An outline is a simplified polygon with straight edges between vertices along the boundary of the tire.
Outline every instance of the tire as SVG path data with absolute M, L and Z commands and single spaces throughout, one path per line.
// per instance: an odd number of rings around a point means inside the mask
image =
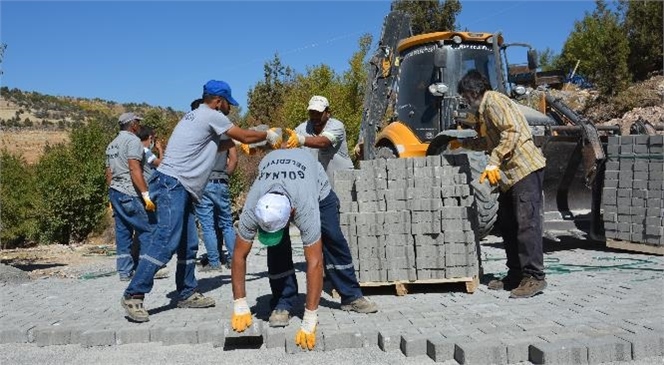
M 464 154 L 468 156 L 468 161 L 469 169 L 468 176 L 471 192 L 474 196 L 475 203 L 475 208 L 477 212 L 476 233 L 478 240 L 486 237 L 491 231 L 496 223 L 498 210 L 498 199 L 499 193 L 497 189 L 492 187 L 488 183 L 479 184 L 479 177 L 484 170 L 488 162 L 488 157 L 485 152 L 464 150 L 455 152 L 446 151 L 442 155 L 453 155 Z
M 393 159 L 398 157 L 396 152 L 393 148 L 386 146 L 381 146 L 376 149 L 375 158 L 380 159 L 380 158 L 385 159 Z

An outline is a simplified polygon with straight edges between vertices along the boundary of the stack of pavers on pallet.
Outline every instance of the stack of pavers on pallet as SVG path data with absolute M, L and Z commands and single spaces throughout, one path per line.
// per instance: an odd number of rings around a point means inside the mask
M 431 156 L 419 158 L 383 159 L 361 161 L 360 169 L 335 172 L 333 188 L 340 200 L 340 222 L 342 230 L 349 243 L 359 282 L 383 282 L 457 278 L 474 276 L 479 274 L 478 245 L 474 232 L 476 215 L 473 206 L 474 200 L 468 184 L 469 170 L 466 155 L 451 156 Z
M 608 239 L 613 239 L 652 246 L 664 247 L 664 135 L 631 135 L 610 137 L 608 142 L 607 151 L 608 159 L 606 164 L 602 203 L 605 234 Z

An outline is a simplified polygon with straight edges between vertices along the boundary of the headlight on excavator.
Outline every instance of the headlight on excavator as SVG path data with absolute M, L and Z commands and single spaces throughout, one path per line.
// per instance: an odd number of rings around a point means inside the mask
M 446 84 L 442 83 L 436 83 L 429 85 L 428 89 L 430 93 L 434 96 L 441 97 L 449 90 L 449 88 Z

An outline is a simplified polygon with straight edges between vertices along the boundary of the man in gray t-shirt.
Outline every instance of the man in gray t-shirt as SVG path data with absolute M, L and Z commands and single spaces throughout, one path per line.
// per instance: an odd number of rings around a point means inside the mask
M 268 270 L 272 294 L 271 305 L 273 310 L 269 320 L 270 326 L 276 327 L 287 326 L 296 301 L 298 291 L 292 256 L 291 240 L 287 231 L 290 218 L 300 231 L 307 267 L 307 292 L 305 314 L 296 340 L 300 345 L 303 340 L 307 348 L 311 349 L 311 341 L 315 342 L 316 311 L 319 303 L 322 286 L 323 259 L 325 273 L 342 297 L 342 309 L 368 313 L 377 311 L 375 304 L 363 297 L 356 278 L 348 244 L 341 231 L 339 221 L 338 198 L 331 188 L 323 167 L 308 152 L 301 149 L 275 150 L 265 156 L 258 167 L 258 175 L 249 192 L 240 218 L 232 267 L 233 292 L 235 301 L 232 322 L 234 330 L 241 332 L 251 323 L 251 314 L 246 303 L 245 280 L 246 260 L 256 234 L 260 243 L 268 246 Z
M 106 179 L 109 186 L 109 197 L 113 211 L 115 225 L 116 247 L 116 264 L 118 273 L 121 281 L 128 281 L 132 275 L 137 263 L 132 254 L 132 245 L 135 234 L 137 237 L 139 246 L 142 251 L 147 246 L 150 229 L 147 211 L 154 211 L 155 207 L 151 200 L 146 183 L 143 176 L 142 163 L 144 153 L 142 144 L 136 134 L 140 128 L 141 117 L 133 113 L 123 113 L 119 118 L 120 131 L 116 138 L 106 148 Z
M 345 128 L 342 122 L 331 117 L 328 99 L 322 96 L 314 96 L 310 99 L 308 107 L 309 119 L 301 124 L 293 131 L 289 130 L 290 135 L 287 144 L 288 148 L 294 148 L 301 147 L 313 154 L 316 159 L 323 165 L 330 181 L 332 182 L 334 171 L 350 169 L 354 168 L 348 152 L 347 142 Z
M 232 96 L 230 86 L 224 81 L 210 80 L 203 86 L 203 103 L 199 108 L 184 115 L 175 128 L 170 138 L 162 161 L 150 181 L 150 189 L 154 193 L 157 210 L 157 223 L 152 225 L 151 241 L 145 253 L 141 257 L 135 274 L 125 292 L 121 303 L 130 319 L 137 322 L 145 322 L 149 320 L 148 312 L 143 306 L 144 295 L 152 290 L 154 282 L 154 275 L 177 251 L 178 261 L 175 278 L 179 300 L 178 307 L 195 308 L 203 308 L 215 305 L 215 301 L 197 292 L 197 283 L 194 272 L 198 241 L 195 222 L 193 203 L 200 200 L 216 159 L 217 152 L 227 150 L 235 145 L 235 140 L 244 144 L 260 142 L 266 140 L 273 146 L 281 143 L 281 137 L 273 129 L 265 132 L 247 130 L 234 126 L 227 117 L 230 112 L 231 105 L 239 105 Z

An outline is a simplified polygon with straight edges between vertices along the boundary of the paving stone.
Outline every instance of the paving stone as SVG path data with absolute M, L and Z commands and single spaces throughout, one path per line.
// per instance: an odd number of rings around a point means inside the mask
M 0 344 L 13 343 L 23 343 L 28 342 L 27 331 L 21 329 L 17 327 L 6 327 L 4 328 L 0 328 Z
M 116 345 L 116 334 L 115 330 L 109 329 L 93 329 L 85 331 L 81 335 L 80 342 L 83 347 L 102 346 L 109 346 Z
M 191 327 L 175 327 L 173 328 L 167 328 L 161 335 L 161 340 L 164 345 L 191 344 L 198 344 L 198 337 L 197 328 Z
M 588 351 L 587 347 L 573 340 L 561 340 L 553 343 L 539 343 L 531 345 L 530 348 L 529 360 L 535 364 L 558 364 L 565 365 L 588 364 Z
M 122 328 L 116 331 L 116 341 L 118 345 L 134 343 L 145 343 L 150 342 L 150 328 L 142 326 L 134 326 Z
M 507 359 L 507 363 L 510 364 L 520 363 L 529 361 L 530 344 L 543 343 L 546 341 L 536 337 L 527 336 L 525 337 L 521 337 L 517 339 L 502 339 L 501 341 L 506 347 Z
M 214 345 L 224 343 L 225 337 L 224 333 L 223 324 L 216 322 L 211 323 L 203 323 L 197 327 L 197 333 L 198 343 L 202 344 L 207 343 L 211 343 Z
M 405 334 L 401 336 L 400 344 L 400 348 L 403 354 L 407 357 L 412 357 L 416 356 L 427 355 L 427 335 L 423 334 Z
M 71 336 L 71 331 L 69 328 L 65 328 L 58 326 L 41 326 L 33 329 L 34 343 L 39 346 L 62 345 L 70 344 Z
M 634 334 L 617 334 L 615 336 L 631 343 L 632 347 L 632 358 L 635 360 L 643 360 L 641 359 L 657 356 L 664 356 L 664 334 L 651 331 L 645 331 Z
M 498 336 L 496 336 L 494 341 L 468 342 L 457 343 L 455 347 L 454 359 L 461 364 L 477 364 L 481 365 L 486 364 L 507 364 L 507 348 L 505 344 L 501 343 Z
M 286 343 L 286 328 L 278 328 L 266 326 L 264 336 L 264 343 L 266 348 L 281 348 L 285 349 Z
M 378 334 L 378 347 L 382 350 L 386 352 L 391 351 L 396 351 L 400 350 L 401 335 L 399 330 L 395 329 L 390 330 L 380 330 Z
M 346 330 L 338 330 L 334 331 L 327 331 L 323 332 L 322 337 L 324 338 L 324 342 L 325 346 L 324 350 L 327 351 L 350 348 L 359 348 L 364 347 L 364 339 L 362 333 L 358 331 Z
M 628 361 L 632 361 L 632 348 L 631 343 L 613 336 L 605 336 L 603 337 L 593 338 L 583 341 L 583 343 L 588 349 L 588 364 L 598 364 L 607 362 Z

